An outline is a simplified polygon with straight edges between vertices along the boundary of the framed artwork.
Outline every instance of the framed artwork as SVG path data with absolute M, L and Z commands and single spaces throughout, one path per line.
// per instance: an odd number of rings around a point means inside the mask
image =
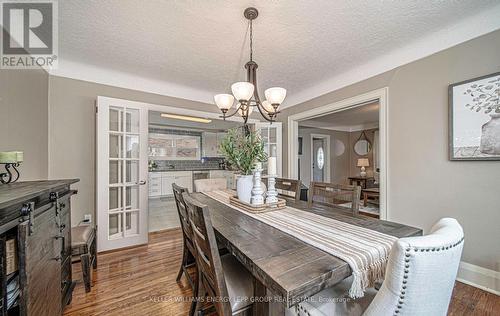
M 500 72 L 485 76 L 449 85 L 449 150 L 450 160 L 500 160 Z

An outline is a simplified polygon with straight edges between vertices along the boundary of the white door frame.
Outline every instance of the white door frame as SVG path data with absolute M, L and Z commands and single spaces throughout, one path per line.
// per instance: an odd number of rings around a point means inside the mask
M 331 177 L 330 172 L 330 139 L 330 135 L 324 134 L 311 134 L 310 137 L 311 151 L 310 149 L 311 159 L 310 169 L 311 173 L 311 182 L 314 181 L 313 159 L 314 155 L 313 148 L 313 138 L 323 139 L 326 141 L 325 150 L 324 149 L 325 155 L 325 162 L 324 171 L 323 171 L 325 175 L 324 178 L 324 182 L 330 182 Z
M 288 126 L 288 132 L 287 136 L 288 144 L 288 177 L 294 179 L 298 178 L 297 172 L 298 146 L 298 122 L 303 120 L 310 119 L 332 113 L 341 111 L 368 103 L 368 102 L 378 100 L 380 105 L 379 116 L 380 154 L 380 218 L 386 220 L 390 219 L 389 196 L 389 169 L 389 145 L 388 128 L 389 130 L 388 115 L 389 109 L 388 96 L 389 92 L 387 87 L 379 89 L 375 90 L 333 103 L 308 110 L 289 116 L 287 120 Z

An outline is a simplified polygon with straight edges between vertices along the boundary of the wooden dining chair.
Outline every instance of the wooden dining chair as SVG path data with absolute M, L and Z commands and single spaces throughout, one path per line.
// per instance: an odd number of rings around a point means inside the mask
M 195 287 L 197 300 L 194 306 L 194 314 L 199 313 L 202 309 L 204 299 L 210 297 L 219 316 L 238 315 L 251 315 L 253 307 L 251 298 L 254 293 L 253 277 L 239 261 L 233 256 L 228 254 L 223 256 L 219 255 L 218 249 L 209 211 L 208 206 L 201 204 L 186 193 L 182 193 L 187 208 L 193 234 L 193 242 L 197 253 L 196 256 L 198 271 L 198 281 Z
M 297 202 L 300 198 L 301 182 L 302 181 L 298 180 L 282 178 L 276 178 L 275 188 L 278 190 L 278 195 L 287 197 L 291 197 L 295 199 Z
M 361 191 L 361 187 L 357 186 L 318 182 L 311 182 L 309 192 L 308 204 L 310 208 L 313 203 L 318 203 L 341 208 L 349 208 L 355 216 L 359 213 L 359 208 Z
M 176 279 L 178 283 L 183 273 L 184 274 L 193 290 L 195 288 L 193 280 L 188 272 L 188 268 L 196 264 L 195 258 L 196 252 L 194 246 L 192 229 L 188 218 L 188 214 L 182 194 L 185 192 L 188 192 L 188 189 L 177 185 L 178 184 L 173 183 L 172 186 L 176 205 L 181 225 L 181 229 L 183 234 L 183 253 L 181 265 Z

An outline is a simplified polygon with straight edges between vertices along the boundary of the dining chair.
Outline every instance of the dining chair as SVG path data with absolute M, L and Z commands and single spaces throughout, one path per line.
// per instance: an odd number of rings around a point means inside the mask
M 198 281 L 196 287 L 196 295 L 197 299 L 194 308 L 194 315 L 202 311 L 203 300 L 209 296 L 219 316 L 236 315 L 249 315 L 252 311 L 252 299 L 254 292 L 253 277 L 239 261 L 233 256 L 228 254 L 223 256 L 219 255 L 218 249 L 209 211 L 208 206 L 201 204 L 186 193 L 182 193 L 189 214 L 189 218 L 193 233 L 193 240 L 197 253 L 196 257 L 198 270 Z
M 212 178 L 210 179 L 200 179 L 194 180 L 195 193 L 196 192 L 206 192 L 218 190 L 223 190 L 227 189 L 227 180 L 224 178 Z
M 294 198 L 297 202 L 300 198 L 301 182 L 302 181 L 298 180 L 282 178 L 275 178 L 275 187 L 278 191 L 278 196 L 290 197 Z M 269 179 L 265 177 L 266 181 Z
M 310 299 L 287 310 L 285 314 L 294 316 L 303 315 L 362 315 L 367 316 L 390 315 L 446 315 L 450 301 L 462 253 L 464 237 L 463 230 L 460 224 L 454 218 L 443 218 L 434 225 L 428 235 L 420 237 L 410 237 L 397 240 L 392 247 L 387 266 L 385 278 L 378 293 L 373 289 L 369 289 L 362 298 L 348 300 L 347 293 L 350 287 L 350 278 L 333 287 L 321 292 Z
M 356 216 L 359 212 L 359 208 L 361 191 L 361 187 L 357 186 L 319 182 L 311 182 L 308 197 L 308 204 L 310 208 L 313 203 L 318 203 L 336 207 L 349 208 Z
M 193 279 L 188 272 L 188 268 L 195 265 L 195 257 L 196 253 L 193 242 L 193 235 L 191 226 L 189 222 L 188 215 L 185 203 L 182 195 L 184 192 L 188 192 L 188 189 L 177 185 L 178 184 L 173 183 L 172 186 L 176 205 L 181 225 L 181 228 L 183 236 L 183 253 L 181 265 L 176 279 L 178 283 L 183 273 L 184 274 L 193 290 L 195 288 Z

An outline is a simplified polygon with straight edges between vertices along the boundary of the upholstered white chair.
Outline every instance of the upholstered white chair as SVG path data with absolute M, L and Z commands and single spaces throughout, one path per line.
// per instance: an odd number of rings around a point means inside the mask
M 206 192 L 218 190 L 223 190 L 227 189 L 227 180 L 224 178 L 213 178 L 209 179 L 199 179 L 194 181 L 195 192 Z
M 462 228 L 456 220 L 451 218 L 443 218 L 435 224 L 427 236 L 403 238 L 395 242 L 392 248 L 387 267 L 385 279 L 379 291 L 370 288 L 362 299 L 350 299 L 347 294 L 350 284 L 350 278 L 345 280 L 335 287 L 325 290 L 314 296 L 308 301 L 302 302 L 286 311 L 288 315 L 351 315 L 379 316 L 384 315 L 446 315 L 451 297 L 457 273 L 463 247 L 464 236 Z

